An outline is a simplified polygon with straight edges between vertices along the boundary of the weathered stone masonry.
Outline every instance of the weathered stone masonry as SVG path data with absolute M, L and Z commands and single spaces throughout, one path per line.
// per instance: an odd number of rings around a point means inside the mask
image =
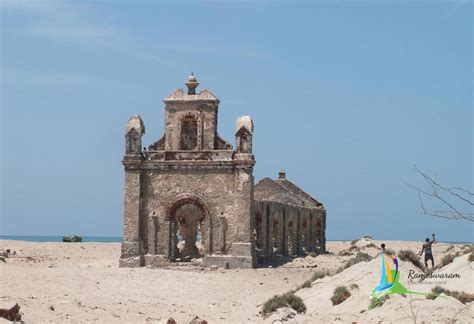
M 322 205 L 283 177 L 275 181 L 265 178 L 255 188 L 257 194 L 254 201 L 254 189 L 253 168 L 255 162 L 252 150 L 253 123 L 249 116 L 239 117 L 236 123 L 235 136 L 236 149 L 217 134 L 217 123 L 219 99 L 206 89 L 196 94 L 197 80 L 192 74 L 187 83 L 187 94 L 180 88 L 165 99 L 165 135 L 143 151 L 141 139 L 145 131 L 144 123 L 138 115 L 131 117 L 126 127 L 124 164 L 125 172 L 124 205 L 124 237 L 120 261 L 121 266 L 165 265 L 174 261 L 184 261 L 194 257 L 203 256 L 203 265 L 208 266 L 252 268 L 256 265 L 257 257 L 270 257 L 274 254 L 298 254 L 311 251 L 324 252 L 325 211 Z M 266 187 L 271 180 L 282 191 L 278 194 Z

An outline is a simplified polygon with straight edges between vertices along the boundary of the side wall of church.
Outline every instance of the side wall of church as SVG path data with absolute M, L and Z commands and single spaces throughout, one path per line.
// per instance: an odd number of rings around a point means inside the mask
M 274 254 L 289 255 L 296 255 L 311 252 L 323 253 L 326 251 L 325 246 L 325 237 L 326 211 L 321 208 L 310 208 L 266 200 L 255 200 L 254 205 L 255 221 L 255 230 L 256 256 L 265 258 L 270 257 Z

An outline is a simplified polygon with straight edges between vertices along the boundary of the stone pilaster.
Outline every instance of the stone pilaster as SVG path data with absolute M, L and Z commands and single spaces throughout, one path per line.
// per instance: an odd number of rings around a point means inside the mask
M 127 267 L 141 266 L 143 263 L 143 249 L 140 234 L 140 190 L 141 185 L 140 180 L 140 172 L 139 168 L 129 169 L 126 168 L 125 175 L 124 206 L 124 240 L 121 246 L 121 251 L 120 266 Z

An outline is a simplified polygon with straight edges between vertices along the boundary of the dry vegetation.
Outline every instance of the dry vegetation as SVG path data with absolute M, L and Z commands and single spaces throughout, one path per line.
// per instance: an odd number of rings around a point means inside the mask
M 262 313 L 265 316 L 275 311 L 280 308 L 286 307 L 290 307 L 299 313 L 303 313 L 306 311 L 306 307 L 302 299 L 298 296 L 296 296 L 293 292 L 289 292 L 282 295 L 276 295 L 263 304 Z
M 425 268 L 416 255 L 412 250 L 400 250 L 398 253 L 398 257 L 403 261 L 409 261 L 415 266 L 419 268 L 420 270 L 425 271 Z
M 348 287 L 343 286 L 339 286 L 335 288 L 333 295 L 331 298 L 333 305 L 337 305 L 342 303 L 343 302 L 348 298 L 352 295 L 351 294 L 347 288 Z
M 451 296 L 457 299 L 464 304 L 474 301 L 474 294 L 470 294 L 465 292 L 453 291 L 444 288 L 439 286 L 435 286 L 432 290 L 426 297 L 426 298 L 431 299 L 436 299 L 439 295 L 444 294 L 448 296 Z
M 369 310 L 379 307 L 380 307 L 384 304 L 387 299 L 389 299 L 389 295 L 384 295 L 382 296 L 377 298 L 373 298 L 370 303 L 368 307 Z

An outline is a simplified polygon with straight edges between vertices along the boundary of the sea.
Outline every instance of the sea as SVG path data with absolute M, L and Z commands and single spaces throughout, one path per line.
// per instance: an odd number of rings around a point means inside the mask
M 15 240 L 35 242 L 62 242 L 63 236 L 45 236 L 23 235 L 0 235 L 0 240 Z M 82 242 L 122 242 L 124 238 L 120 237 L 93 236 L 82 236 Z M 448 241 L 446 242 L 441 242 L 439 243 L 460 244 L 472 244 L 472 242 L 457 241 Z M 326 240 L 329 241 L 352 241 L 350 240 Z
M 62 242 L 64 236 L 42 236 L 20 235 L 0 235 L 0 240 L 15 240 L 35 242 Z M 82 242 L 122 242 L 123 238 L 121 237 L 114 237 L 92 236 L 82 236 Z

